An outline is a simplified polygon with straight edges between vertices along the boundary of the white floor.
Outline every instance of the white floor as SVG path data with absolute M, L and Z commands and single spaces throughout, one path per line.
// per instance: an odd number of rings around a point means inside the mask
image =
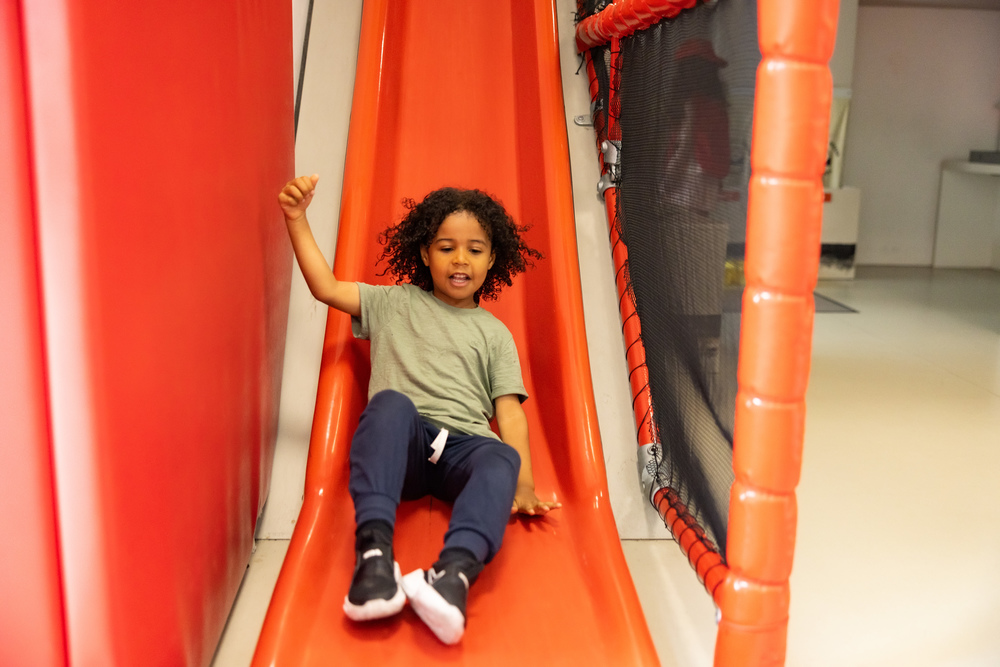
M 858 309 L 858 314 L 820 314 L 816 319 L 804 466 L 799 493 L 799 533 L 793 577 L 787 664 L 792 667 L 853 666 L 1000 666 L 1000 485 L 994 481 L 1000 465 L 1000 273 L 861 268 L 855 281 L 820 284 L 820 293 Z M 594 188 L 598 175 L 592 129 L 572 126 L 571 117 L 590 112 L 585 76 L 577 76 L 572 44 L 572 0 L 558 0 L 564 81 L 574 183 L 587 332 L 612 503 L 624 550 L 663 666 L 700 667 L 711 665 L 715 636 L 714 607 L 680 552 L 639 496 L 635 462 L 635 441 L 603 208 Z M 271 495 L 258 543 L 213 665 L 220 667 L 248 666 L 298 510 L 323 318 L 300 292 L 293 295 L 289 348 L 283 392 L 282 418 Z M 360 16 L 360 0 L 315 0 L 298 138 L 297 171 L 323 174 L 328 201 L 312 220 L 319 240 L 333 249 L 358 26 L 344 17 Z
M 989 271 L 863 268 L 854 282 L 821 284 L 818 292 L 857 309 L 860 313 L 820 315 L 816 319 L 803 472 L 799 490 L 799 532 L 793 576 L 788 665 L 914 666 L 1000 666 L 1000 410 L 1000 273 Z

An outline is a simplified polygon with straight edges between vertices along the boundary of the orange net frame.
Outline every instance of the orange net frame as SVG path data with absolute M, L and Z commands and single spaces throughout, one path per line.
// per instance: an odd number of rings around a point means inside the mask
M 725 564 L 670 488 L 657 490 L 654 502 L 721 612 L 715 654 L 716 666 L 784 664 L 789 604 L 789 577 L 793 560 L 797 514 L 795 491 L 800 475 L 814 308 L 813 294 L 818 272 L 823 195 L 822 176 L 825 166 L 832 81 L 828 65 L 833 52 L 839 7 L 839 0 L 758 0 L 758 34 L 762 60 L 757 70 L 749 198 L 733 462 L 735 481 L 731 490 Z M 620 0 L 577 25 L 577 49 L 587 57 L 592 83 L 595 79 L 588 49 L 609 43 L 613 59 L 618 52 L 618 39 L 695 6 L 698 0 Z M 639 322 L 627 299 L 620 299 L 639 442 L 655 442 Z M 628 255 L 612 227 L 612 244 L 621 295 L 625 292 L 621 269 Z M 616 190 L 613 186 L 604 193 L 610 221 L 614 219 Z M 607 139 L 620 139 L 620 130 L 608 116 Z

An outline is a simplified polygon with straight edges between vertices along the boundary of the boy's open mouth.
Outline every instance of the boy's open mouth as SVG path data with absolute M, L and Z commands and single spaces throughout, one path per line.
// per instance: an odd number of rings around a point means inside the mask
M 463 286 L 469 282 L 470 278 L 467 274 L 461 273 L 451 274 L 450 278 L 451 282 L 457 286 Z

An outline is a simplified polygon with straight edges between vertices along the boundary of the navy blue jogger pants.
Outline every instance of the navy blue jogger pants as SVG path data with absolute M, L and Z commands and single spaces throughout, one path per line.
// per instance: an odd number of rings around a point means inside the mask
M 381 391 L 373 397 L 362 414 L 351 445 L 349 490 L 354 502 L 357 525 L 377 519 L 394 526 L 399 501 L 417 499 L 428 495 L 453 504 L 451 519 L 443 547 L 460 547 L 470 550 L 482 563 L 491 560 L 500 548 L 514 498 L 521 457 L 512 447 L 496 439 L 480 436 L 449 433 L 445 447 L 436 464 L 428 460 L 433 452 L 431 444 L 441 430 L 422 419 L 410 398 L 396 391 Z

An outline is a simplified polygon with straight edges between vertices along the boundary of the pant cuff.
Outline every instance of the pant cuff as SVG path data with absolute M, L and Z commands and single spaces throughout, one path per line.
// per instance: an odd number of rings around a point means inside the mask
M 472 530 L 463 529 L 449 533 L 445 538 L 444 548 L 459 547 L 466 549 L 474 554 L 479 561 L 485 563 L 492 559 L 493 554 L 486 538 L 479 533 Z
M 394 528 L 398 503 L 391 497 L 377 493 L 370 493 L 354 497 L 356 526 L 371 520 L 381 520 L 386 522 Z

